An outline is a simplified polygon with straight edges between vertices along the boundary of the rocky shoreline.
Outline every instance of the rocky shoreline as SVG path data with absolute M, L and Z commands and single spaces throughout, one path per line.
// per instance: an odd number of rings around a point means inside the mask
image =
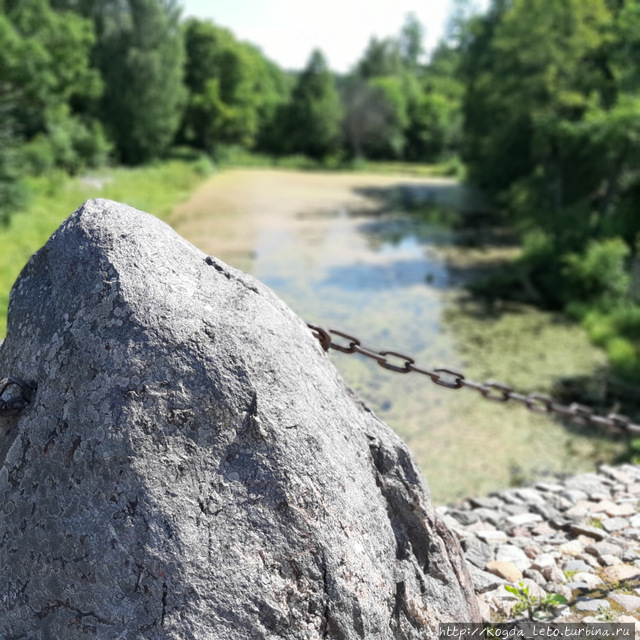
M 627 464 L 619 466 L 601 466 L 597 472 L 582 474 L 551 482 L 539 482 L 529 487 L 508 489 L 482 498 L 467 499 L 458 504 L 438 507 L 439 515 L 459 539 L 466 556 L 485 622 L 495 623 L 527 618 L 565 622 L 626 622 L 636 624 L 636 638 L 640 636 L 640 467 Z

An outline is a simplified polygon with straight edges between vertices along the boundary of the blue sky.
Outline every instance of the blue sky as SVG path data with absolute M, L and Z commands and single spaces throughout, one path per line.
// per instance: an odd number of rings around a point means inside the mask
M 362 54 L 371 36 L 384 37 L 397 34 L 407 14 L 413 12 L 425 27 L 427 48 L 432 48 L 442 36 L 453 0 L 244 0 L 243 0 L 181 0 L 183 15 L 211 19 L 217 24 L 231 29 L 240 40 L 248 41 L 260 47 L 265 55 L 285 69 L 300 69 L 305 65 L 313 48 L 319 48 L 324 52 L 332 69 L 339 72 L 347 72 Z M 486 6 L 488 0 L 476 0 L 477 5 Z

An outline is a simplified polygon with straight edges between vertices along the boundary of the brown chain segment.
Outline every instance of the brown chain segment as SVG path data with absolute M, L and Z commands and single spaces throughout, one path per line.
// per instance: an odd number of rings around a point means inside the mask
M 8 417 L 20 414 L 31 402 L 38 386 L 33 382 L 27 382 L 15 376 L 0 379 L 0 417 Z M 3 399 L 3 394 L 12 386 L 18 387 L 18 393 L 13 395 L 7 399 Z
M 538 393 L 522 394 L 518 393 L 508 386 L 494 381 L 479 383 L 466 379 L 463 374 L 449 369 L 439 368 L 433 370 L 417 366 L 412 357 L 390 350 L 379 351 L 362 345 L 359 338 L 334 329 L 325 329 L 316 325 L 308 324 L 313 334 L 319 341 L 325 352 L 332 349 L 349 354 L 358 353 L 376 361 L 383 368 L 404 374 L 414 372 L 428 376 L 434 384 L 456 390 L 465 387 L 475 391 L 488 400 L 504 403 L 511 401 L 519 403 L 532 412 L 539 414 L 557 414 L 566 418 L 577 424 L 597 426 L 618 433 L 640 433 L 640 425 L 633 423 L 629 417 L 613 413 L 603 416 L 597 415 L 591 407 L 576 403 L 565 405 L 555 402 L 549 395 Z M 334 342 L 332 336 L 337 336 L 347 341 L 347 345 Z M 400 365 L 387 362 L 388 355 L 401 361 Z

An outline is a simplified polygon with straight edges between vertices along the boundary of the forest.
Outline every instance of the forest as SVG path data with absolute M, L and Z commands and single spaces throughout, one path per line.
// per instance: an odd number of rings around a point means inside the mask
M 477 294 L 515 299 L 563 311 L 584 324 L 594 341 L 605 348 L 616 376 L 634 385 L 640 380 L 640 4 L 635 0 L 493 0 L 487 12 L 476 15 L 463 0 L 457 2 L 443 41 L 427 56 L 424 50 L 424 27 L 410 14 L 396 37 L 371 40 L 349 74 L 333 74 L 322 51 L 314 51 L 302 71 L 282 70 L 258 49 L 212 21 L 184 17 L 176 0 L 0 0 L 0 219 L 5 225 L 29 198 L 29 178 L 60 172 L 74 176 L 106 165 L 145 166 L 184 150 L 211 158 L 215 164 L 237 154 L 272 159 L 293 158 L 326 168 L 347 169 L 364 160 L 436 164 L 483 190 L 501 222 L 515 233 L 523 249 L 515 262 L 475 284 Z

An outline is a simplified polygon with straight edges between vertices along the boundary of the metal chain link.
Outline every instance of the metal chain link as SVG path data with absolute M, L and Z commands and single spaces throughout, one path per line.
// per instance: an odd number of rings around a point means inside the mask
M 414 358 L 394 351 L 379 351 L 363 346 L 360 340 L 356 337 L 335 329 L 325 329 L 316 325 L 308 324 L 313 334 L 319 341 L 325 352 L 331 349 L 348 354 L 358 353 L 374 360 L 383 368 L 403 374 L 414 372 L 427 376 L 434 384 L 456 390 L 466 387 L 477 392 L 487 400 L 504 403 L 511 401 L 521 404 L 531 412 L 539 414 L 549 414 L 554 413 L 569 419 L 576 424 L 597 426 L 615 433 L 640 433 L 640 425 L 633 423 L 629 417 L 615 413 L 604 416 L 597 415 L 591 407 L 576 403 L 565 405 L 555 402 L 549 395 L 538 393 L 522 394 L 518 393 L 508 386 L 494 381 L 480 383 L 469 380 L 462 374 L 456 371 L 443 368 L 429 369 L 417 366 Z M 332 336 L 337 336 L 345 340 L 345 344 L 334 342 Z M 388 356 L 398 359 L 401 363 L 388 362 Z
M 29 383 L 15 376 L 10 376 L 0 380 L 0 417 L 6 417 L 18 415 L 31 403 L 37 387 L 35 382 Z M 15 386 L 19 387 L 19 391 L 17 395 L 12 395 L 7 401 L 2 397 L 11 386 Z

